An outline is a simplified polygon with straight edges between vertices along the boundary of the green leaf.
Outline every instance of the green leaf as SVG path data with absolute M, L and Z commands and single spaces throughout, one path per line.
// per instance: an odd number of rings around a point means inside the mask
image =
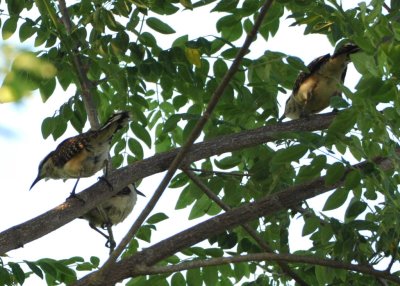
M 117 21 L 116 21 L 114 16 L 112 12 L 111 12 L 107 10 L 103 9 L 101 11 L 100 10 L 103 20 L 109 29 L 113 31 L 118 32 L 124 29 L 124 27 Z
M 121 166 L 123 162 L 124 158 L 122 154 L 118 154 L 113 157 L 112 158 L 112 164 L 113 168 L 117 168 Z
M 151 228 L 147 225 L 140 227 L 137 233 L 136 238 L 140 239 L 144 241 L 149 242 L 151 241 Z
M 313 232 L 317 230 L 320 225 L 320 221 L 318 217 L 313 216 L 311 217 L 303 219 L 305 220 L 305 222 L 302 232 L 302 236 L 306 236 L 313 233 Z
M 168 118 L 164 124 L 163 131 L 163 133 L 167 133 L 172 131 L 178 126 L 178 122 L 181 120 L 181 116 L 178 114 L 173 114 Z
M 326 164 L 327 158 L 323 155 L 318 155 L 320 156 L 316 156 L 310 164 L 309 166 L 305 165 L 301 167 L 296 178 L 296 183 L 302 183 L 313 179 L 320 176 L 321 172 L 324 168 Z
M 22 285 L 24 283 L 25 279 L 25 274 L 23 270 L 22 269 L 19 264 L 11 262 L 8 263 L 8 264 L 12 270 L 14 276 L 18 282 L 18 283 Z
M 33 36 L 36 31 L 36 30 L 34 27 L 34 22 L 29 19 L 26 19 L 24 23 L 20 26 L 19 33 L 19 37 L 21 42 L 23 42 L 32 36 Z
M 100 263 L 100 259 L 99 258 L 95 256 L 91 256 L 90 258 L 90 262 L 94 265 L 93 266 L 97 268 L 98 267 Z
M 46 139 L 53 131 L 55 127 L 54 124 L 54 118 L 52 117 L 48 117 L 44 119 L 41 126 L 41 130 L 43 138 Z
M 330 126 L 328 130 L 328 134 L 331 135 L 339 135 L 348 133 L 354 126 L 356 122 L 357 118 L 357 113 L 351 108 L 343 111 L 338 114 Z
M 187 43 L 189 39 L 188 35 L 185 35 L 181 36 L 174 40 L 171 46 L 172 47 L 184 47 L 186 43 Z
M 216 6 L 210 11 L 212 12 L 228 12 L 234 10 L 238 5 L 239 1 L 237 0 L 220 0 L 222 1 L 218 1 Z
M 189 220 L 195 219 L 203 216 L 206 214 L 212 203 L 211 202 L 207 195 L 202 195 L 195 203 L 193 206 L 189 215 Z
M 65 119 L 60 116 L 58 116 L 54 118 L 55 123 L 53 132 L 52 133 L 53 138 L 55 141 L 64 134 L 67 128 L 67 123 Z
M 184 276 L 183 277 L 182 273 L 178 272 L 176 273 L 172 276 L 171 282 L 171 286 L 186 286 L 186 282 Z
M 148 218 L 146 222 L 149 224 L 155 224 L 162 221 L 167 219 L 169 218 L 166 214 L 162 213 L 157 213 L 153 215 L 149 218 Z
M 316 265 L 315 268 L 315 274 L 319 285 L 325 285 L 330 284 L 331 281 L 327 281 L 329 280 L 328 272 L 332 271 L 332 270 L 322 266 Z
M 375 77 L 380 77 L 377 64 L 373 56 L 367 54 L 362 52 L 357 52 L 359 53 L 352 54 L 351 57 L 353 63 L 355 67 L 361 74 L 366 75 L 370 74 L 374 76 Z
M 241 163 L 241 159 L 239 157 L 232 155 L 233 156 L 226 157 L 220 160 L 215 160 L 214 162 L 217 167 L 221 169 L 229 169 L 235 167 L 239 164 Z
M 345 168 L 342 163 L 336 162 L 327 168 L 327 173 L 325 179 L 325 181 L 326 185 L 330 185 L 334 184 L 343 178 L 343 177 L 345 173 Z
M 361 179 L 361 175 L 359 170 L 353 170 L 347 174 L 345 180 L 344 186 L 349 190 L 353 189 L 360 185 Z
M 218 248 L 209 248 L 205 249 L 205 251 L 206 255 L 214 257 L 222 257 L 224 255 L 224 251 L 222 249 Z
M 48 98 L 52 95 L 56 87 L 56 80 L 55 78 L 51 78 L 51 79 L 44 80 L 40 83 L 39 88 L 40 92 L 43 102 L 46 102 Z
M 349 190 L 345 188 L 338 188 L 332 193 L 326 201 L 324 206 L 322 210 L 326 211 L 332 210 L 338 208 L 343 205 L 347 198 L 349 193 Z
M 206 286 L 213 286 L 217 284 L 218 278 L 218 268 L 215 266 L 209 266 L 211 267 L 206 267 L 202 269 L 202 276 Z
M 5 21 L 3 25 L 2 34 L 3 40 L 6 40 L 12 36 L 16 30 L 17 27 L 18 17 L 12 16 Z
M 90 271 L 94 269 L 94 267 L 92 263 L 86 262 L 82 262 L 84 263 L 81 263 L 76 266 L 76 270 L 79 271 Z
M 234 264 L 234 275 L 237 281 L 241 280 L 244 276 L 248 277 L 249 273 L 249 264 L 247 263 L 238 263 Z
M 297 57 L 292 56 L 288 56 L 286 59 L 289 65 L 290 65 L 296 69 L 296 70 L 307 71 L 308 71 L 308 69 L 307 67 L 301 59 Z
M 136 122 L 131 122 L 131 129 L 134 134 L 140 139 L 150 148 L 152 148 L 152 141 L 150 136 L 147 130 L 141 125 Z
M 146 19 L 146 23 L 149 27 L 158 32 L 164 34 L 172 34 L 176 31 L 167 24 L 157 18 L 153 17 L 150 17 Z
M 287 148 L 283 149 L 277 151 L 271 161 L 271 165 L 275 165 L 284 164 L 290 163 L 294 161 L 298 161 L 300 159 L 307 153 L 308 149 L 308 147 L 300 144 L 292 146 L 291 146 Z
M 62 280 L 65 281 L 76 281 L 77 278 L 76 275 L 75 271 L 69 268 L 65 265 L 64 264 L 59 262 L 60 261 L 55 261 L 54 260 L 53 265 L 57 270 L 58 273 L 63 277 Z
M 51 276 L 54 278 L 58 277 L 57 276 L 57 271 L 51 260 L 47 259 L 41 259 L 36 262 L 40 267 L 46 274 Z
M 134 154 L 136 158 L 135 157 L 136 162 L 138 160 L 142 160 L 144 156 L 144 153 L 143 148 L 139 142 L 133 138 L 129 138 L 128 141 L 128 146 L 130 151 Z
M 203 281 L 201 275 L 200 270 L 199 268 L 195 268 L 193 269 L 189 269 L 186 274 L 187 285 L 192 286 L 201 286 Z
M 364 212 L 367 207 L 367 204 L 361 201 L 357 200 L 353 200 L 350 204 L 346 211 L 345 215 L 346 221 L 352 220 L 353 219 L 357 217 L 362 213 Z
M 11 276 L 9 272 L 4 268 L 1 265 L 0 267 L 0 285 L 10 285 L 11 283 Z
M 33 262 L 28 261 L 24 260 L 24 261 L 32 271 L 34 273 L 42 279 L 44 278 L 43 273 L 41 269 Z

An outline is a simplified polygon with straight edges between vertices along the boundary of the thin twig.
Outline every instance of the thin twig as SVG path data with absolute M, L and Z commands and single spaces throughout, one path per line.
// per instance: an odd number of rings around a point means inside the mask
M 232 209 L 226 204 L 203 183 L 193 172 L 188 170 L 184 170 L 185 174 L 206 194 L 209 198 L 215 202 L 226 212 Z M 263 251 L 271 253 L 274 253 L 274 251 L 260 236 L 247 222 L 241 225 L 255 241 L 256 241 Z M 308 284 L 300 277 L 284 262 L 278 261 L 277 263 L 281 268 L 285 274 L 286 274 L 296 281 L 300 285 L 306 286 L 310 284 Z
M 387 11 L 389 14 L 391 12 L 391 8 L 384 2 L 383 1 L 383 6 Z
M 147 274 L 161 274 L 177 272 L 196 268 L 221 265 L 226 264 L 246 262 L 257 261 L 276 261 L 288 263 L 304 263 L 312 265 L 317 265 L 331 268 L 348 270 L 369 275 L 374 277 L 388 280 L 400 284 L 400 278 L 385 271 L 376 270 L 369 266 L 355 264 L 332 260 L 319 258 L 312 256 L 308 256 L 289 254 L 261 253 L 255 253 L 257 254 L 252 254 L 229 257 L 221 257 L 202 260 L 198 260 L 187 262 L 183 262 L 178 264 L 166 266 L 153 266 L 147 267 L 145 266 L 141 267 L 140 272 L 135 272 L 135 276 Z
M 253 41 L 263 20 L 273 1 L 274 0 L 266 0 L 262 7 L 252 30 L 248 35 L 242 47 L 239 51 L 235 59 L 219 85 L 213 94 L 203 115 L 197 123 L 185 144 L 176 156 L 170 166 L 165 176 L 159 185 L 154 194 L 131 228 L 112 254 L 110 256 L 101 269 L 98 275 L 103 275 L 107 273 L 107 269 L 114 263 L 131 240 L 157 203 L 188 151 L 198 137 L 227 86 L 238 68 L 242 59 L 247 52 L 250 45 Z
M 78 75 L 78 79 L 81 87 L 82 94 L 82 98 L 88 117 L 88 119 L 92 129 L 97 129 L 100 127 L 98 117 L 97 111 L 93 97 L 92 93 L 94 85 L 90 81 L 87 76 L 87 71 L 86 71 L 79 55 L 79 44 L 74 42 L 75 46 L 72 47 L 71 55 L 75 69 Z M 70 36 L 72 32 L 72 23 L 66 5 L 65 0 L 59 0 L 59 7 L 61 14 L 61 19 L 66 29 L 68 36 Z M 66 42 L 65 45 L 67 47 L 69 46 Z M 59 38 L 62 39 L 62 37 Z

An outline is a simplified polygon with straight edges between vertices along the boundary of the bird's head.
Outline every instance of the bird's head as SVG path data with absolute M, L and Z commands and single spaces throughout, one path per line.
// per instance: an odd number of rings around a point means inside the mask
M 356 45 L 352 43 L 346 43 L 337 47 L 335 52 L 333 55 L 333 57 L 339 56 L 344 54 L 347 55 L 348 60 L 350 60 L 350 59 L 349 55 L 357 52 L 360 51 L 360 48 Z
M 51 156 L 53 152 L 50 152 L 40 163 L 38 169 L 38 174 L 34 181 L 33 182 L 29 190 L 31 190 L 36 183 L 45 178 L 48 177 L 51 172 L 53 164 L 53 162 L 51 158 Z

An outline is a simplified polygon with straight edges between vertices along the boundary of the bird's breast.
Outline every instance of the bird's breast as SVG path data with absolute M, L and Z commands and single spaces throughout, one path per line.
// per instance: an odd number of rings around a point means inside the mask
M 108 156 L 108 152 L 100 153 L 94 153 L 87 150 L 83 149 L 80 153 L 76 155 L 67 162 L 62 168 L 65 173 L 67 177 L 73 178 L 84 177 L 90 177 L 103 168 Z

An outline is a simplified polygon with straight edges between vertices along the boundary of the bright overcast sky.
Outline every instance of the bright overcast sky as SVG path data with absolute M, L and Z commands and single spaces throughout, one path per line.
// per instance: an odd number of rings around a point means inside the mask
M 53 115 L 63 103 L 75 93 L 73 89 L 66 92 L 59 88 L 44 105 L 38 93 L 34 93 L 28 98 L 17 104 L 0 104 L 0 149 L 2 153 L 0 168 L 1 180 L 0 219 L 0 232 L 45 212 L 66 200 L 76 180 L 69 180 L 65 183 L 61 180 L 40 181 L 32 190 L 28 191 L 31 184 L 36 176 L 39 162 L 65 138 L 76 135 L 76 131 L 71 128 L 55 143 L 51 137 L 44 141 L 41 134 L 41 123 L 44 118 Z M 77 219 L 40 239 L 26 245 L 21 249 L 12 251 L 8 253 L 14 263 L 23 259 L 34 260 L 45 257 L 60 259 L 76 256 L 81 256 L 88 260 L 91 255 L 98 256 L 104 263 L 109 251 L 104 247 L 105 239 L 91 229 L 86 221 Z M 307 64 L 317 56 L 334 52 L 326 37 L 318 35 L 304 36 L 302 27 L 288 27 L 293 20 L 286 20 L 281 26 L 276 37 L 266 42 L 262 40 L 251 47 L 252 53 L 249 57 L 257 58 L 263 54 L 266 49 L 283 52 L 301 58 Z M 214 21 L 221 14 L 196 11 L 181 11 L 176 17 L 164 18 L 177 31 L 177 35 L 157 37 L 159 43 L 165 41 L 164 47 L 168 47 L 170 41 L 186 33 L 191 39 L 216 33 Z M 163 211 L 171 218 L 158 225 L 158 231 L 152 235 L 154 243 L 188 227 L 187 212 L 174 212 L 174 207 L 179 190 L 173 189 L 166 191 L 155 212 Z M 139 196 L 137 206 L 127 220 L 114 228 L 114 235 L 118 243 L 156 188 L 161 174 L 145 179 L 138 189 L 147 195 L 147 199 Z M 299 220 L 290 236 L 291 246 L 291 250 L 306 248 L 310 244 L 304 238 L 299 241 L 303 220 Z M 355 85 L 359 77 L 353 66 L 349 66 L 346 85 L 350 87 Z M 78 192 L 96 181 L 98 176 L 96 175 L 91 178 L 81 180 L 78 186 Z M 24 285 L 43 285 L 45 281 L 29 278 Z M 18 39 L 6 41 L 2 44 L 20 46 Z M 322 207 L 319 198 L 311 200 L 320 210 Z M 347 7 L 354 5 L 360 1 L 344 1 Z M 284 102 L 288 95 L 281 95 L 280 102 Z M 179 24 L 174 24 L 173 20 L 179 19 Z M 154 153 L 150 152 L 145 157 L 150 157 Z M 203 21 L 206 14 L 207 21 Z M 28 47 L 25 42 L 23 47 Z

